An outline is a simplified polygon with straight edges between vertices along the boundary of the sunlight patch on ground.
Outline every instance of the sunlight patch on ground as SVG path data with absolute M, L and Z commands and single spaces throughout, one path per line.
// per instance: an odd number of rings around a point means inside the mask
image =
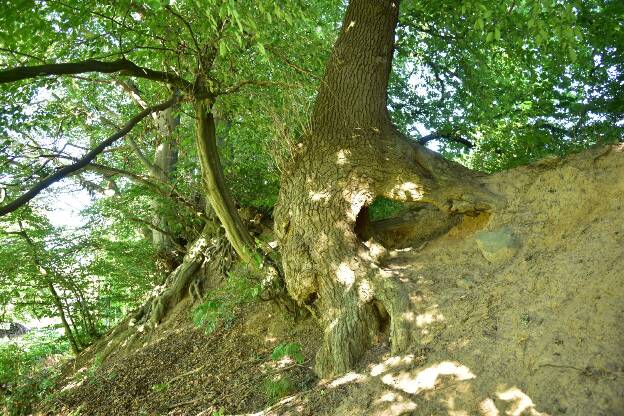
M 405 412 L 409 412 L 414 410 L 418 407 L 413 401 L 407 400 L 401 396 L 387 390 L 380 398 L 373 402 L 376 405 L 389 405 L 389 407 L 383 409 L 375 413 L 376 416 L 391 416 L 405 414 Z
M 413 322 L 414 320 L 414 313 L 410 311 L 411 312 L 404 312 L 401 316 L 404 321 Z
M 89 368 L 85 367 L 82 367 L 76 371 L 73 377 L 74 378 L 79 378 L 78 380 L 67 383 L 61 390 L 62 392 L 67 391 L 80 386 L 85 382 L 87 378 L 85 374 L 85 376 L 80 376 L 83 374 L 87 372 Z
M 365 381 L 368 377 L 358 373 L 350 372 L 332 381 L 329 385 L 330 388 L 334 388 L 346 384 L 356 382 L 361 382 Z
M 386 374 L 381 378 L 384 383 L 410 394 L 417 394 L 422 391 L 434 389 L 440 376 L 453 376 L 456 380 L 461 381 L 476 378 L 476 375 L 472 373 L 468 367 L 454 362 L 446 361 L 421 370 L 414 376 L 407 372 L 402 372 L 396 375 Z
M 371 376 L 375 377 L 380 375 L 388 371 L 394 367 L 411 364 L 414 360 L 414 355 L 412 354 L 401 356 L 394 356 L 389 358 L 382 363 L 376 365 L 372 367 L 370 372 Z
M 497 393 L 497 397 L 501 400 L 511 403 L 511 408 L 505 412 L 506 414 L 512 416 L 519 416 L 524 414 L 528 414 L 532 416 L 546 416 L 546 413 L 542 413 L 535 410 L 535 405 L 530 397 L 516 387 L 513 387 L 504 391 Z
M 500 414 L 494 402 L 491 398 L 488 398 L 484 400 L 479 404 L 479 410 L 482 416 L 499 416 Z
M 83 385 L 86 379 L 87 378 L 82 378 L 82 379 L 75 381 L 70 382 L 61 389 L 61 392 L 64 392 L 73 389 L 82 385 Z
M 416 324 L 420 329 L 435 322 L 442 321 L 446 318 L 438 311 L 438 305 L 432 305 L 427 312 L 421 314 L 416 317 Z
M 387 251 L 385 247 L 371 239 L 371 240 L 364 242 L 364 244 L 369 250 L 369 255 L 374 258 L 380 258 L 387 253 Z

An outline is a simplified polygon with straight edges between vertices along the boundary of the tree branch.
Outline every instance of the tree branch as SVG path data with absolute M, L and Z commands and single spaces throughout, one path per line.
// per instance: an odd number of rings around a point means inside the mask
M 462 144 L 470 149 L 474 147 L 473 143 L 457 134 L 433 133 L 422 137 L 418 139 L 418 143 L 425 146 L 429 142 L 433 140 L 444 140 L 456 142 Z
M 552 134 L 559 134 L 570 137 L 574 137 L 573 132 L 557 125 L 549 122 L 545 120 L 538 120 L 533 124 L 528 126 L 535 128 L 548 130 Z
M 190 210 L 191 213 L 195 214 L 198 218 L 205 219 L 205 216 L 197 205 L 187 199 L 177 191 L 173 185 L 167 182 L 159 180 L 158 178 L 154 177 L 147 178 L 124 170 L 95 163 L 90 163 L 86 168 L 103 175 L 108 175 L 110 176 L 117 175 L 125 177 L 137 184 L 143 185 L 149 188 L 165 198 L 169 198 Z M 151 181 L 156 181 L 164 187 L 168 188 L 170 193 L 165 192 L 157 183 Z
M 253 85 L 261 87 L 272 87 L 276 86 L 292 88 L 296 88 L 297 85 L 278 82 L 259 80 L 244 80 L 225 88 L 220 89 L 213 94 L 216 96 L 225 95 L 235 93 L 239 91 L 244 87 L 248 85 Z
M 128 218 L 130 221 L 145 225 L 150 228 L 162 234 L 166 235 L 170 238 L 172 242 L 181 253 L 185 253 L 187 252 L 186 248 L 177 242 L 177 236 L 172 233 L 165 230 L 148 221 L 142 219 L 134 216 L 129 216 Z
M 89 60 L 67 63 L 38 65 L 34 66 L 26 66 L 9 69 L 0 72 L 0 84 L 13 82 L 26 79 L 52 75 L 72 75 L 91 72 L 108 73 L 120 73 L 124 75 L 133 76 L 174 85 L 187 92 L 192 91 L 193 87 L 191 83 L 175 74 L 143 68 L 124 58 L 109 62 L 94 60 Z
M 91 162 L 108 147 L 131 131 L 134 126 L 147 116 L 154 112 L 163 110 L 177 103 L 178 97 L 173 97 L 167 101 L 146 109 L 141 112 L 125 124 L 125 126 L 108 138 L 78 161 L 70 165 L 63 167 L 45 178 L 36 184 L 29 190 L 16 199 L 9 203 L 0 207 L 0 216 L 6 215 L 27 203 L 42 191 L 61 179 L 85 167 Z
M 201 54 L 201 48 L 192 28 L 191 24 L 182 16 L 173 10 L 173 9 L 170 5 L 166 5 L 165 9 L 172 14 L 177 18 L 182 21 L 182 22 L 186 27 L 188 30 L 195 47 L 196 51 Z

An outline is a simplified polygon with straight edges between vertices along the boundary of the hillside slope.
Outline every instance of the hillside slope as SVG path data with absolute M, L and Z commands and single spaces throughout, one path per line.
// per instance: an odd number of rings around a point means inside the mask
M 158 338 L 130 355 L 105 361 L 88 381 L 58 396 L 55 412 L 62 414 L 81 407 L 81 414 L 209 414 L 223 406 L 226 413 L 349 415 L 611 415 L 624 414 L 624 255 L 624 144 L 594 149 L 562 160 L 554 158 L 490 176 L 490 187 L 508 200 L 502 212 L 463 218 L 445 234 L 417 245 L 392 251 L 383 265 L 384 272 L 407 283 L 417 310 L 412 318 L 421 332 L 420 342 L 409 355 L 390 357 L 387 342 L 380 340 L 364 358 L 359 368 L 339 379 L 316 382 L 309 368 L 320 334 L 310 321 L 294 323 L 269 312 L 266 305 L 246 308 L 236 326 L 208 337 L 184 323 L 187 313 L 178 313 L 176 325 L 164 325 Z M 307 362 L 281 370 L 271 366 L 270 351 L 278 342 L 301 342 Z M 294 381 L 290 396 L 263 411 L 271 403 L 259 386 L 275 373 L 286 374 Z M 152 387 L 166 382 L 167 387 Z

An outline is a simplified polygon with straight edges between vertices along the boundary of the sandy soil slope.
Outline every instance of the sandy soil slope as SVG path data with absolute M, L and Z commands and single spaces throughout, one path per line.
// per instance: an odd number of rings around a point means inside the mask
M 465 217 L 444 234 L 429 241 L 391 252 L 383 266 L 388 275 L 408 282 L 416 309 L 413 318 L 420 333 L 420 342 L 409 355 L 391 356 L 386 341 L 374 346 L 356 370 L 336 380 L 314 380 L 309 369 L 320 332 L 309 322 L 299 323 L 288 330 L 286 322 L 270 335 L 271 318 L 266 310 L 253 311 L 229 332 L 207 337 L 187 334 L 163 344 L 153 343 L 123 361 L 102 364 L 99 389 L 80 387 L 68 390 L 57 403 L 64 412 L 83 406 L 81 414 L 210 414 L 223 405 L 226 413 L 337 415 L 615 415 L 624 414 L 624 192 L 624 144 L 594 149 L 561 160 L 553 158 L 491 176 L 491 188 L 507 199 L 507 207 L 496 214 Z M 256 394 L 258 386 L 272 370 L 265 367 L 272 347 L 283 340 L 302 342 L 308 362 L 291 375 L 299 383 L 290 396 L 269 408 L 266 398 Z M 160 376 L 149 376 L 158 365 L 147 365 L 138 384 L 129 371 L 148 361 L 141 354 L 162 358 Z M 174 381 L 164 392 L 150 387 L 200 367 L 197 371 Z M 93 404 L 106 391 L 109 397 L 97 405 Z M 105 378 L 117 370 L 117 381 Z M 125 380 L 138 389 L 124 389 Z M 233 371 L 234 362 L 247 363 Z

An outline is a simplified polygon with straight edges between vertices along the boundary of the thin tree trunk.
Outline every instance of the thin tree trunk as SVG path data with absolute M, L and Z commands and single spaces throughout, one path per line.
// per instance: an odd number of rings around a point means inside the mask
M 217 147 L 215 121 L 209 103 L 205 100 L 199 100 L 195 103 L 196 123 L 196 144 L 200 160 L 203 178 L 208 198 L 212 208 L 219 219 L 226 233 L 227 238 L 236 252 L 245 263 L 249 263 L 253 261 L 255 251 L 253 239 L 240 217 L 226 187 Z
M 79 313 L 82 318 L 82 321 L 89 336 L 94 337 L 98 336 L 97 331 L 92 315 L 88 309 L 83 291 L 72 279 L 66 276 L 63 276 L 63 280 L 69 287 L 69 289 L 73 294 L 78 305 Z M 55 272 L 56 275 L 60 277 L 60 274 Z
M 150 176 L 162 183 L 169 183 L 177 163 L 178 151 L 178 146 L 173 134 L 179 123 L 179 119 L 175 114 L 174 108 L 169 108 L 157 113 L 152 113 L 152 118 L 157 130 L 159 138 L 154 155 L 153 162 L 148 159 L 134 140 L 129 136 L 127 140 L 136 156 L 148 170 Z M 151 234 L 152 242 L 163 257 L 169 256 L 175 244 L 170 232 L 170 225 L 166 216 L 163 212 L 163 204 L 158 200 L 151 200 L 151 210 L 153 214 Z M 143 100 L 137 87 L 131 83 L 118 80 L 117 84 L 143 109 L 147 108 L 147 103 Z
M 68 321 L 60 298 L 52 282 L 49 278 L 46 278 L 47 282 L 47 286 L 49 291 L 53 298 L 53 302 L 56 308 L 62 323 L 65 333 L 65 335 L 68 339 L 73 353 L 77 355 L 81 350 Z
M 164 182 L 170 182 L 172 173 L 174 172 L 177 161 L 178 148 L 174 138 L 173 133 L 178 124 L 178 120 L 175 116 L 172 107 L 166 110 L 158 113 L 154 117 L 159 132 L 160 140 L 155 152 L 152 166 L 150 170 L 150 176 L 157 178 Z M 166 216 L 162 214 L 163 208 L 159 201 L 153 201 L 152 206 L 152 211 L 154 214 L 154 224 L 157 228 L 152 230 L 152 240 L 156 247 L 163 253 L 168 253 L 173 249 L 174 243 L 169 234 L 158 231 L 160 229 L 169 232 L 170 226 Z
M 50 276 L 54 271 L 44 265 L 39 258 L 37 251 L 37 247 L 33 241 L 28 235 L 24 229 L 21 220 L 19 223 L 20 231 L 15 233 L 23 238 L 30 247 L 32 251 L 33 259 L 34 264 L 38 267 L 41 274 L 42 274 L 47 287 L 52 297 L 53 303 L 61 320 L 65 333 L 65 335 L 68 339 L 73 353 L 78 354 L 81 349 L 72 331 L 64 309 L 62 301 L 55 288 L 52 280 Z
M 407 318 L 413 315 L 414 304 L 410 297 L 412 288 L 381 271 L 370 242 L 361 241 L 355 231 L 357 219 L 377 197 L 382 196 L 396 200 L 430 202 L 447 211 L 466 212 L 489 209 L 500 202 L 479 183 L 479 176 L 406 138 L 392 125 L 387 109 L 387 86 L 391 69 L 395 32 L 399 11 L 398 0 L 351 0 L 347 8 L 342 28 L 327 66 L 312 115 L 311 132 L 305 137 L 292 163 L 283 174 L 279 202 L 275 210 L 275 227 L 280 243 L 287 289 L 295 300 L 311 309 L 325 329 L 323 345 L 317 356 L 316 369 L 321 376 L 340 374 L 352 368 L 375 336 L 389 325 L 393 352 L 400 353 L 419 343 L 418 328 Z

